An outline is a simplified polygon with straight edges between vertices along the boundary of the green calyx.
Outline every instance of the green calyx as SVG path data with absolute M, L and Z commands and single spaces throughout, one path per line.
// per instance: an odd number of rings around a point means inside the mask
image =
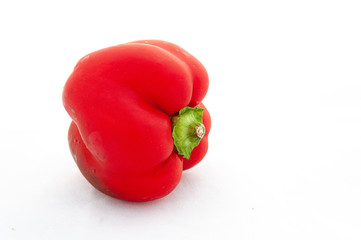
M 185 107 L 179 111 L 179 115 L 174 116 L 171 118 L 172 124 L 172 134 L 174 142 L 175 147 L 177 148 L 178 154 L 183 155 L 185 159 L 190 159 L 191 152 L 200 142 L 206 132 L 205 126 L 204 126 L 202 121 L 203 113 L 204 109 L 200 107 L 190 108 L 192 107 Z

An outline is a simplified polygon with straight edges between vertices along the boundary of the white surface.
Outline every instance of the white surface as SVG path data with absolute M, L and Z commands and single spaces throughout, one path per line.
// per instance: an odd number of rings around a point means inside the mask
M 166 1 L 58 1 L 4 1 L 0 3 L 0 106 L 1 110 L 0 129 L 1 172 L 0 177 L 0 239 L 260 239 L 361 239 L 361 10 L 360 1 L 312 1 Z M 129 203 L 110 198 L 93 189 L 80 174 L 69 153 L 66 137 L 70 120 L 62 106 L 61 98 L 62 88 L 78 59 L 90 52 L 105 47 L 139 39 L 161 39 L 177 43 L 198 58 L 207 68 L 210 78 L 210 89 L 204 102 L 209 109 L 213 121 L 209 152 L 202 163 L 185 174 L 175 191 L 161 200 L 144 203 Z

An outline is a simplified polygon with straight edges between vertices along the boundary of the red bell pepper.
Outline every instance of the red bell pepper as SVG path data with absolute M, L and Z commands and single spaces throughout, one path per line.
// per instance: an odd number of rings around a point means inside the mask
M 208 136 L 211 125 L 210 114 L 201 102 L 208 89 L 208 75 L 202 64 L 195 58 L 177 45 L 167 42 L 155 40 L 133 42 L 107 48 L 88 54 L 78 62 L 65 85 L 63 93 L 63 102 L 66 110 L 72 119 L 68 135 L 69 146 L 74 159 L 84 177 L 98 190 L 113 197 L 130 201 L 148 201 L 163 197 L 170 193 L 179 183 L 183 170 L 189 169 L 202 160 L 208 150 Z

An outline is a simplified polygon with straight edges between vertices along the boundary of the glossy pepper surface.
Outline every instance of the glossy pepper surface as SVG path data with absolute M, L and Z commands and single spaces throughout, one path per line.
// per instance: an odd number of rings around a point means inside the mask
M 103 49 L 87 55 L 78 62 L 65 85 L 63 93 L 63 103 L 72 120 L 68 134 L 69 146 L 74 159 L 84 177 L 97 189 L 113 197 L 130 201 L 148 201 L 163 197 L 170 193 L 179 183 L 183 170 L 189 169 L 201 161 L 208 149 L 208 136 L 211 125 L 210 115 L 201 101 L 205 96 L 208 89 L 208 75 L 202 64 L 195 58 L 177 45 L 168 42 L 156 40 L 131 42 Z

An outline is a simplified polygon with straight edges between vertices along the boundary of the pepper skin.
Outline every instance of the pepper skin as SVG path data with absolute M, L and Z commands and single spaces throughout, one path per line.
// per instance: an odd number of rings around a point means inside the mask
M 123 44 L 103 49 L 87 55 L 78 62 L 65 85 L 63 93 L 63 103 L 66 110 L 72 119 L 68 134 L 68 139 L 71 152 L 76 163 L 84 177 L 97 189 L 104 193 L 113 197 L 129 201 L 148 201 L 161 198 L 170 193 L 179 183 L 183 170 L 191 168 L 202 160 L 208 150 L 208 136 L 211 125 L 210 115 L 201 101 L 204 97 L 208 89 L 208 75 L 202 64 L 195 58 L 177 45 L 168 42 L 156 40 L 146 40 Z M 203 122 L 206 132 L 199 144 L 193 150 L 189 160 L 178 154 L 172 136 L 172 125 L 171 118 L 176 115 L 181 109 L 188 106 L 192 108 L 199 106 L 204 109 L 203 116 Z

